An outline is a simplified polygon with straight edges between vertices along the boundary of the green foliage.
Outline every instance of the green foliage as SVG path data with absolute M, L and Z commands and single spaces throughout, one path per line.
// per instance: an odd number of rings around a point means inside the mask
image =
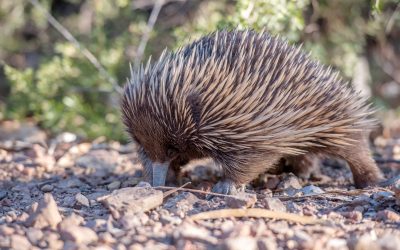
M 43 14 L 24 0 L 0 1 L 0 26 L 2 33 L 0 40 L 0 62 L 4 64 L 4 71 L 10 91 L 4 103 L 0 103 L 0 119 L 24 119 L 31 116 L 43 127 L 52 132 L 71 131 L 89 138 L 104 136 L 111 139 L 125 140 L 125 136 L 120 120 L 117 94 L 110 83 L 100 75 L 97 69 L 69 42 L 51 27 Z M 400 0 L 375 0 L 371 1 L 359 0 L 350 1 L 344 0 L 235 0 L 222 0 L 220 1 L 198 1 L 198 6 L 189 10 L 191 14 L 189 18 L 171 26 L 166 22 L 157 22 L 146 48 L 145 58 L 152 54 L 154 58 L 166 47 L 174 49 L 217 29 L 226 28 L 251 28 L 259 31 L 263 29 L 273 34 L 284 37 L 293 43 L 303 43 L 306 50 L 310 51 L 313 57 L 337 68 L 350 80 L 354 75 L 355 65 L 367 50 L 367 38 L 386 42 L 388 29 L 399 29 L 400 15 L 394 15 L 393 7 L 400 5 Z M 94 54 L 110 75 L 122 85 L 129 74 L 129 62 L 133 60 L 149 17 L 149 12 L 144 10 L 132 10 L 132 1 L 126 0 L 111 1 L 105 0 L 67 0 L 62 2 L 74 7 L 75 11 L 58 10 L 51 13 L 78 38 L 81 44 Z M 35 54 L 39 59 L 34 64 L 16 62 L 28 54 Z M 44 0 L 40 3 L 48 9 L 59 4 L 54 0 Z M 373 79 L 383 79 L 381 70 L 371 69 Z

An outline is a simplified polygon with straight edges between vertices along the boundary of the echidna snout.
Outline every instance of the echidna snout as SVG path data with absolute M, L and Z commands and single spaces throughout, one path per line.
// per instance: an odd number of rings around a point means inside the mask
M 164 185 L 167 170 L 179 169 L 181 165 L 193 159 L 210 157 L 222 166 L 224 178 L 213 190 L 224 193 L 233 192 L 235 186 L 249 182 L 278 163 L 283 157 L 294 163 L 293 169 L 305 170 L 313 160 L 308 159 L 318 155 L 328 155 L 346 160 L 352 171 L 356 187 L 363 187 L 374 184 L 382 178 L 380 171 L 371 157 L 366 139 L 369 131 L 376 123 L 371 117 L 373 112 L 366 103 L 366 99 L 340 78 L 338 73 L 316 62 L 298 48 L 270 35 L 247 30 L 241 30 L 217 32 L 206 36 L 174 52 L 165 51 L 157 61 L 133 72 L 122 98 L 122 115 L 124 123 L 133 140 L 138 143 L 140 157 L 145 169 L 145 176 L 155 185 Z

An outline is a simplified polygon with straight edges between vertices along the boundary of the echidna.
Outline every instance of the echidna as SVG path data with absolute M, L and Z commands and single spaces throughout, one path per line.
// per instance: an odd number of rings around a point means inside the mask
M 366 137 L 375 122 L 370 116 L 373 111 L 362 96 L 339 77 L 338 73 L 314 61 L 299 48 L 290 45 L 285 41 L 269 35 L 265 32 L 259 33 L 249 30 L 223 31 L 210 34 L 174 52 L 164 52 L 156 62 L 131 72 L 132 76 L 125 88 L 122 100 L 122 111 L 123 121 L 132 139 L 138 143 L 140 155 L 145 169 L 145 175 L 153 185 L 164 185 L 168 168 L 175 168 L 195 158 L 210 157 L 222 166 L 224 178 L 214 186 L 213 191 L 221 193 L 232 193 L 238 185 L 251 181 L 261 173 L 271 168 L 283 158 L 287 158 L 296 165 L 295 169 L 307 168 L 308 158 L 317 154 L 323 154 L 341 158 L 347 161 L 351 169 L 356 187 L 364 187 L 378 182 L 381 178 L 381 174 L 370 154 Z

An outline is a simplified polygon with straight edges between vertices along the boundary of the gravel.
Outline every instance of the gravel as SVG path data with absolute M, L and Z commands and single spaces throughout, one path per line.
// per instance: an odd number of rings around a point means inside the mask
M 388 180 L 384 186 L 355 191 L 352 184 L 350 169 L 343 167 L 321 167 L 322 174 L 329 177 L 321 180 L 303 180 L 289 173 L 269 175 L 257 184 L 248 185 L 245 193 L 227 197 L 215 196 L 209 201 L 204 194 L 181 190 L 166 195 L 167 190 L 151 187 L 149 183 L 143 182 L 143 173 L 133 144 L 121 145 L 117 142 L 101 143 L 80 142 L 78 137 L 70 133 L 62 134 L 54 139 L 48 138 L 35 127 L 23 132 L 39 134 L 9 135 L 0 144 L 0 249 L 118 249 L 122 250 L 157 249 L 360 249 L 400 249 L 400 170 L 396 164 L 385 164 L 381 166 Z M 190 216 L 202 212 L 228 208 L 260 208 L 326 220 L 324 224 L 304 225 L 279 219 L 257 218 L 233 218 L 193 221 Z M 214 170 L 206 171 L 207 163 L 199 162 L 200 171 L 194 164 L 184 174 L 200 183 L 188 184 L 187 188 L 207 190 L 218 177 Z M 392 154 L 390 145 L 400 145 L 400 141 L 388 138 L 382 138 L 387 141 L 385 148 L 375 147 L 383 157 Z M 43 141 L 51 145 L 51 149 L 44 146 Z

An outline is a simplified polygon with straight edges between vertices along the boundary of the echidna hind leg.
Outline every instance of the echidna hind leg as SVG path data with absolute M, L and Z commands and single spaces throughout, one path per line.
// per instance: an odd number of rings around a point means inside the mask
M 285 172 L 292 172 L 299 177 L 306 179 L 308 179 L 312 174 L 317 175 L 321 174 L 320 173 L 320 164 L 321 162 L 318 156 L 314 154 L 310 154 L 308 153 L 303 155 L 297 156 L 286 157 L 287 165 L 286 163 L 285 169 L 284 167 Z
M 358 144 L 353 146 L 346 149 L 342 149 L 338 151 L 337 155 L 343 158 L 348 163 L 353 175 L 354 183 L 357 188 L 363 188 L 375 185 L 384 179 L 383 178 L 382 173 L 374 161 L 371 154 L 368 144 L 366 140 L 361 140 Z

